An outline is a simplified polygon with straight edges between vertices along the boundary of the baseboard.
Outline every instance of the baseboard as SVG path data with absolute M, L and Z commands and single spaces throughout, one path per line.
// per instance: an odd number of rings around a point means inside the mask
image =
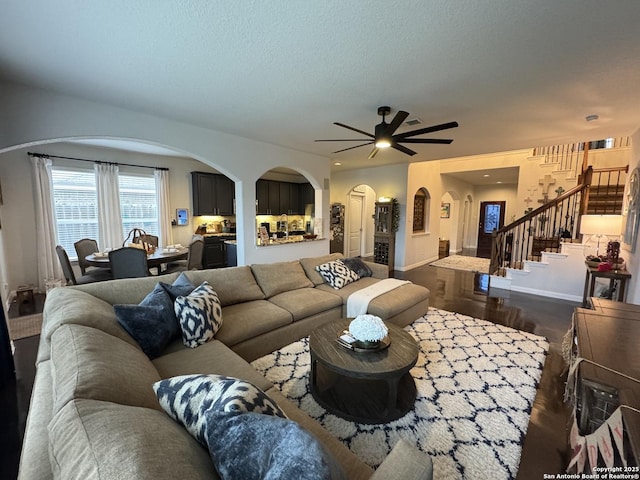
M 393 269 L 400 271 L 408 271 L 419 267 L 430 263 L 436 260 L 438 260 L 438 256 L 437 256 L 432 257 L 432 258 L 406 266 L 397 266 Z
M 512 284 L 511 290 L 523 293 L 559 299 L 581 303 L 582 301 L 582 296 L 567 294 L 551 291 L 547 291 L 525 287 L 513 286 Z

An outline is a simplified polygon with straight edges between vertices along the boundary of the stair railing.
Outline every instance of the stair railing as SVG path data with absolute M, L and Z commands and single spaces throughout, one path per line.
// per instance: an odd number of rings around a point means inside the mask
M 593 170 L 591 166 L 579 178 L 577 186 L 567 191 L 501 229 L 492 232 L 492 244 L 489 274 L 505 276 L 507 268 L 523 269 L 524 260 L 539 260 L 542 251 L 559 251 L 561 241 L 577 239 L 580 231 L 580 215 L 585 211 L 588 199 L 588 191 L 592 180 Z

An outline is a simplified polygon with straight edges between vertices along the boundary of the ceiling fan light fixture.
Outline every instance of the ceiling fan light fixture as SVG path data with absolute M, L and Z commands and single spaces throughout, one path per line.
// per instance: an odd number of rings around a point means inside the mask
M 392 142 L 389 134 L 387 129 L 388 125 L 384 121 L 384 116 L 383 121 L 375 127 L 375 148 L 387 148 L 391 146 Z
M 377 140 L 376 139 L 375 147 L 378 148 L 387 148 L 391 146 L 391 142 L 387 139 L 385 138 L 381 138 Z

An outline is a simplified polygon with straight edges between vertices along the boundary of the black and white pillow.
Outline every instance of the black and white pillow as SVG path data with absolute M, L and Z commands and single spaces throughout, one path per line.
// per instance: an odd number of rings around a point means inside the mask
M 330 284 L 335 289 L 340 289 L 347 285 L 360 279 L 358 274 L 345 265 L 339 258 L 338 260 L 332 261 L 316 266 L 316 269 L 326 282 Z
M 175 301 L 174 305 L 175 313 L 180 325 L 182 332 L 182 337 L 184 345 L 190 348 L 195 348 L 211 340 L 222 325 L 222 309 L 220 301 L 214 289 L 206 282 L 204 282 L 196 288 L 187 296 L 178 296 Z
M 195 374 L 179 376 L 159 381 L 154 384 L 153 388 L 160 404 L 167 414 L 183 425 L 197 440 L 206 445 L 205 433 L 206 423 L 206 413 L 212 411 L 232 413 L 245 412 L 251 412 L 277 416 L 283 418 L 288 418 L 277 404 L 260 389 L 251 383 L 237 378 L 218 375 Z

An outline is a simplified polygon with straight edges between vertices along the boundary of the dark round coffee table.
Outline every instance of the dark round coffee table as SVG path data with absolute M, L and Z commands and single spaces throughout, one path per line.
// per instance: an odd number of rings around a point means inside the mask
M 390 422 L 403 416 L 413 407 L 416 396 L 415 382 L 409 372 L 418 359 L 418 345 L 411 335 L 398 326 L 387 324 L 391 342 L 387 349 L 371 352 L 356 352 L 339 345 L 336 340 L 338 334 L 348 327 L 351 319 L 344 319 L 326 324 L 314 330 L 310 336 L 311 375 L 310 384 L 311 392 L 316 401 L 328 411 L 340 417 L 359 423 L 376 424 Z

